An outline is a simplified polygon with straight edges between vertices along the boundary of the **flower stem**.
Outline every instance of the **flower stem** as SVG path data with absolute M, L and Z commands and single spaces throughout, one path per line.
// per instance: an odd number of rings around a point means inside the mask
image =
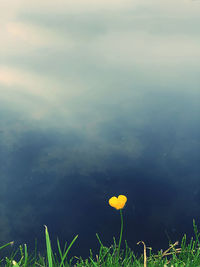
M 122 209 L 120 209 L 121 225 L 121 228 L 119 241 L 118 250 L 118 256 L 120 253 L 120 249 L 122 237 L 123 227 L 123 222 Z

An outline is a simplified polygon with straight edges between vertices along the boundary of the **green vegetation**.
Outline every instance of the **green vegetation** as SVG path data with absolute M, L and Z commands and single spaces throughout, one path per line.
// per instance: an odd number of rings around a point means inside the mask
M 125 243 L 125 248 L 121 248 L 123 229 L 123 218 L 122 211 L 127 201 L 127 197 L 123 195 L 119 195 L 118 197 L 113 197 L 109 199 L 109 205 L 117 210 L 120 210 L 121 226 L 118 245 L 114 237 L 113 244 L 109 247 L 104 246 L 98 234 L 96 234 L 100 247 L 98 255 L 93 255 L 92 249 L 90 252 L 90 256 L 86 259 L 75 257 L 68 259 L 68 252 L 78 237 L 78 235 L 76 235 L 69 245 L 65 244 L 62 251 L 59 240 L 57 238 L 57 252 L 53 252 L 47 226 L 45 226 L 46 253 L 43 257 L 35 250 L 34 254 L 28 254 L 27 245 L 20 246 L 18 250 L 12 253 L 11 256 L 0 260 L 0 266 L 11 267 L 15 266 L 18 267 L 36 267 L 34 266 L 45 267 L 107 267 L 111 266 L 116 267 L 174 267 L 182 266 L 191 267 L 200 267 L 200 233 L 198 233 L 197 227 L 193 219 L 193 225 L 195 237 L 188 242 L 187 243 L 186 235 L 183 236 L 180 247 L 178 247 L 178 241 L 173 244 L 170 243 L 168 249 L 164 251 L 160 251 L 156 254 L 152 254 L 152 248 L 146 247 L 146 245 L 143 241 L 139 241 L 136 245 L 142 244 L 144 249 L 143 254 L 139 256 L 135 255 L 133 251 L 128 247 L 126 240 Z M 0 247 L 0 250 L 13 244 L 12 242 Z
M 92 250 L 90 250 L 90 256 L 85 260 L 81 258 L 75 257 L 68 259 L 67 255 L 71 247 L 79 236 L 77 234 L 70 244 L 66 243 L 62 251 L 59 240 L 57 238 L 57 251 L 55 254 L 52 250 L 51 243 L 47 227 L 45 225 L 46 251 L 46 255 L 42 256 L 35 251 L 34 254 L 28 254 L 27 244 L 20 246 L 17 251 L 13 252 L 10 257 L 6 257 L 0 260 L 0 266 L 10 267 L 17 266 L 24 267 L 29 266 L 52 267 L 64 267 L 68 266 L 79 267 L 99 267 L 116 266 L 145 267 L 175 267 L 179 266 L 194 267 L 200 266 L 200 232 L 199 234 L 194 220 L 193 221 L 194 233 L 195 237 L 190 239 L 188 243 L 185 234 L 183 237 L 179 248 L 178 246 L 178 242 L 169 245 L 168 249 L 162 252 L 162 250 L 155 254 L 152 253 L 152 249 L 147 247 L 143 241 L 138 242 L 138 245 L 143 244 L 144 252 L 141 256 L 136 256 L 132 250 L 128 246 L 125 240 L 125 247 L 119 251 L 119 246 L 122 244 L 117 244 L 114 237 L 114 243 L 109 247 L 103 245 L 97 233 L 97 236 L 96 234 L 100 247 L 98 255 L 93 255 Z M 12 242 L 0 247 L 1 250 L 13 244 L 13 242 Z M 17 262 L 16 258 L 20 259 Z

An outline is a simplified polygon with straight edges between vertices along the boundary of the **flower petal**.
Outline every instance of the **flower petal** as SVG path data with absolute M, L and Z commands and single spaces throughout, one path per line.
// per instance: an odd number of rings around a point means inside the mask
M 125 204 L 127 201 L 127 197 L 123 195 L 119 195 L 118 198 L 116 197 L 115 196 L 109 199 L 109 205 L 113 207 L 118 210 L 123 208 Z

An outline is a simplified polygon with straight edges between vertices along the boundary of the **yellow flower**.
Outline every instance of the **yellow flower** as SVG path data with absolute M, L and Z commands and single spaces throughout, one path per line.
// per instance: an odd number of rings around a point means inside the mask
M 121 209 L 123 209 L 125 205 L 125 204 L 127 201 L 127 197 L 123 195 L 119 195 L 118 198 L 116 197 L 115 196 L 109 199 L 109 205 L 113 207 L 118 210 Z

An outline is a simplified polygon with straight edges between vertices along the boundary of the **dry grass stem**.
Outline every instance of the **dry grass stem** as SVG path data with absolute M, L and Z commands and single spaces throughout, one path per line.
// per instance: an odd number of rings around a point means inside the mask
M 144 267 L 147 267 L 147 261 L 146 250 L 146 246 L 144 242 L 143 241 L 139 241 L 137 244 L 138 246 L 141 242 L 143 244 L 144 248 Z

